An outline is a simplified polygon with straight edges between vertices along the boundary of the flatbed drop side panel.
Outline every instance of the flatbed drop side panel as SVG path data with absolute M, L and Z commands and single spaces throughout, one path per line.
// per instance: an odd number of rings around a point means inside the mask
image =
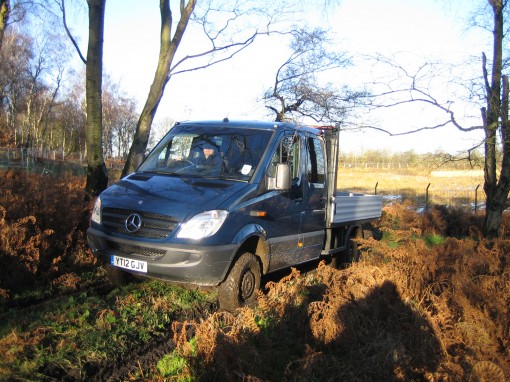
M 382 196 L 376 195 L 359 194 L 346 192 L 337 192 L 332 200 L 332 213 L 330 217 L 330 222 L 332 226 L 350 224 L 354 223 L 359 224 L 381 218 L 382 204 Z
M 348 225 L 352 224 L 359 225 L 380 218 L 382 209 L 382 196 L 376 195 L 371 195 L 348 192 L 339 192 L 336 190 L 338 174 L 338 156 L 340 140 L 339 134 L 341 130 L 338 127 L 321 129 L 325 137 L 327 158 L 328 164 L 328 182 L 327 187 L 328 199 L 328 203 L 326 207 L 326 230 L 343 225 Z

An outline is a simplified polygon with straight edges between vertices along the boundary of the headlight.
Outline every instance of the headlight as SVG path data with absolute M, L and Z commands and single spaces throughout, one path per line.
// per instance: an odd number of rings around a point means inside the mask
M 101 198 L 99 197 L 97 197 L 92 211 L 91 217 L 91 221 L 98 224 L 101 224 Z
M 196 215 L 186 223 L 182 225 L 181 229 L 177 236 L 179 238 L 200 239 L 212 236 L 219 230 L 226 218 L 229 212 L 222 210 L 213 210 L 211 211 L 207 211 Z

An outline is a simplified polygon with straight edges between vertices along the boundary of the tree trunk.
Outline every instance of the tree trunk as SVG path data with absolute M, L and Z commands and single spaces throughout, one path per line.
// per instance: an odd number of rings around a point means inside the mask
M 88 198 L 96 196 L 107 187 L 108 181 L 108 176 L 102 153 L 102 68 L 103 46 L 104 24 L 105 4 L 106 0 L 88 0 L 89 14 L 89 38 L 87 55 L 86 76 L 86 109 L 87 113 L 86 126 L 87 169 L 86 193 Z
M 499 179 L 491 194 L 487 196 L 487 200 L 486 215 L 484 223 L 484 232 L 486 237 L 491 238 L 497 237 L 502 220 L 502 215 L 507 206 L 507 202 L 510 189 L 510 134 L 509 111 L 509 81 L 507 76 L 502 77 L 503 86 L 501 114 L 501 124 L 502 156 L 501 169 Z
M 126 176 L 130 171 L 139 166 L 143 159 L 148 143 L 152 123 L 166 86 L 170 78 L 170 67 L 176 51 L 183 37 L 188 22 L 196 4 L 196 0 L 191 0 L 185 5 L 183 0 L 180 3 L 180 19 L 175 30 L 173 38 L 171 37 L 172 17 L 169 0 L 160 0 L 161 25 L 160 40 L 160 50 L 157 69 L 150 90 L 149 94 L 137 124 L 135 135 L 121 176 Z
M 2 46 L 3 36 L 7 23 L 10 12 L 10 1 L 8 0 L 0 0 L 0 50 Z
M 486 58 L 483 54 L 483 67 L 487 100 L 487 109 L 482 109 L 482 115 L 485 137 L 484 188 L 486 195 L 486 212 L 483 229 L 484 236 L 490 239 L 498 236 L 502 217 L 509 191 L 510 183 L 509 179 L 510 171 L 510 162 L 506 133 L 508 129 L 508 105 L 503 105 L 504 102 L 508 103 L 508 81 L 506 77 L 503 88 L 505 93 L 501 98 L 502 66 L 502 46 L 504 34 L 503 25 L 503 3 L 498 0 L 488 0 L 493 12 L 494 19 L 493 40 L 493 51 L 492 70 L 490 84 L 486 67 Z M 499 181 L 497 176 L 496 155 L 497 133 L 500 127 L 503 140 L 503 159 Z

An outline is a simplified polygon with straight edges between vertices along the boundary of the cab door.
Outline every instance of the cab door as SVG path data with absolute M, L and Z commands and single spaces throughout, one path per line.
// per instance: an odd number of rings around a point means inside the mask
M 275 176 L 276 163 L 284 163 L 290 166 L 292 180 L 290 190 L 284 191 L 270 191 L 271 195 L 265 199 L 266 210 L 271 212 L 265 223 L 266 230 L 271 249 L 270 271 L 294 265 L 301 262 L 302 242 L 300 229 L 304 208 L 304 193 L 303 170 L 302 143 L 301 135 L 295 132 L 289 132 L 284 134 L 271 158 L 267 171 L 267 178 L 270 182 Z
M 326 181 L 326 168 L 325 147 L 324 142 L 319 136 L 310 135 L 305 138 L 305 146 L 303 158 L 305 166 L 303 180 L 303 209 L 300 228 L 302 244 L 302 255 L 304 258 L 311 259 L 319 257 L 323 247 L 325 231 L 325 209 L 327 196 Z

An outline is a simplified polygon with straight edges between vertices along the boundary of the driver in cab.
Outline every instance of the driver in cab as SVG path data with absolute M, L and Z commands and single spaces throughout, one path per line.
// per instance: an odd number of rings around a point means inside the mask
M 212 171 L 215 175 L 219 175 L 221 171 L 222 166 L 223 162 L 218 151 L 217 147 L 212 144 L 207 142 L 204 142 L 197 145 L 201 150 L 200 154 L 191 160 L 198 168 L 203 168 Z

